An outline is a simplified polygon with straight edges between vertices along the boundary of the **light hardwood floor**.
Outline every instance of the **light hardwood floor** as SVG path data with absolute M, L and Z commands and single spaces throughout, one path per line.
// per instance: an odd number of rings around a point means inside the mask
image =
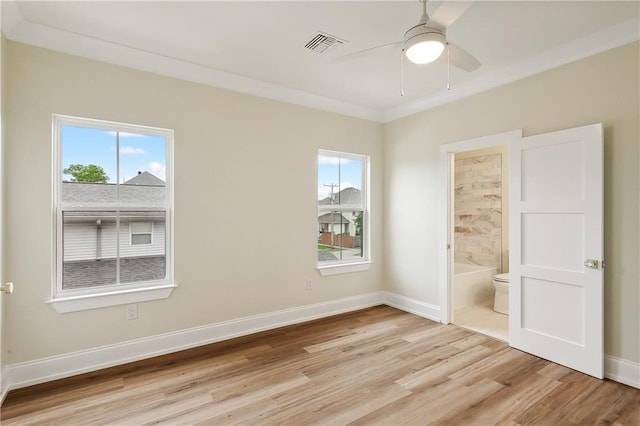
M 0 412 L 3 425 L 24 424 L 115 424 L 119 425 L 160 424 L 248 424 L 335 425 L 351 423 L 364 425 L 429 424 L 625 424 L 640 425 L 640 390 L 607 380 L 602 381 L 513 349 L 503 343 L 452 325 L 443 325 L 385 306 L 381 306 L 218 343 L 186 351 L 10 392 Z

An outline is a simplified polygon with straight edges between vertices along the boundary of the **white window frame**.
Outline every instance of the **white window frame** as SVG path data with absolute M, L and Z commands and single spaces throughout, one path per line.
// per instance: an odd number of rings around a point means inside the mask
M 129 222 L 129 246 L 138 245 L 147 245 L 145 246 L 153 245 L 153 241 L 154 223 L 153 221 L 146 221 L 142 222 Z M 135 223 L 136 225 L 140 223 L 146 223 L 150 224 L 150 232 L 134 232 L 133 228 Z M 133 243 L 133 235 L 150 235 L 149 243 Z
M 317 268 L 321 275 L 324 276 L 369 270 L 372 264 L 371 255 L 370 199 L 370 157 L 367 155 L 328 150 L 319 149 L 316 158 L 320 156 L 336 157 L 358 161 L 362 161 L 362 204 L 361 206 L 363 214 L 362 222 L 363 242 L 363 255 L 361 259 L 357 260 L 338 260 L 334 262 L 317 262 Z M 353 205 L 339 206 L 334 205 L 330 206 L 322 207 L 318 205 L 318 216 L 324 213 L 332 212 L 354 212 Z M 319 186 L 320 184 L 318 175 L 316 181 Z M 318 171 L 318 166 L 316 163 L 316 171 Z
M 53 114 L 53 168 L 52 225 L 54 246 L 52 264 L 52 287 L 51 298 L 48 302 L 57 312 L 64 313 L 168 298 L 176 286 L 174 278 L 173 213 L 174 206 L 173 185 L 173 158 L 174 130 L 93 119 Z M 62 128 L 66 125 L 84 127 L 108 131 L 114 131 L 164 137 L 166 141 L 166 176 L 165 180 L 166 202 L 163 206 L 96 204 L 87 205 L 67 203 L 62 203 Z M 161 280 L 99 286 L 76 289 L 62 289 L 63 242 L 63 212 L 92 211 L 165 211 L 165 240 L 166 272 L 165 279 Z

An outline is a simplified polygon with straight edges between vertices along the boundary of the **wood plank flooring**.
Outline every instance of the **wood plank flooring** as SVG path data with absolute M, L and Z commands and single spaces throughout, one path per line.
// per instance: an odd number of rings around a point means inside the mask
M 453 424 L 457 425 L 520 424 L 599 424 L 640 425 L 640 390 L 607 380 L 602 381 L 513 349 L 503 343 L 452 325 L 443 325 L 385 306 L 372 308 L 270 331 L 10 392 L 0 411 L 2 425 L 27 424 L 105 424 L 128 425 L 156 424 L 177 425 L 188 424 L 221 425 L 239 424 L 340 425 Z

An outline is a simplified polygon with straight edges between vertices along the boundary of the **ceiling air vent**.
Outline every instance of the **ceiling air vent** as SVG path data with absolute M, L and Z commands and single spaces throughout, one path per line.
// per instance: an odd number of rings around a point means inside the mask
M 345 43 L 346 41 L 325 33 L 319 31 L 305 44 L 305 48 L 318 53 L 328 53 L 332 49 Z

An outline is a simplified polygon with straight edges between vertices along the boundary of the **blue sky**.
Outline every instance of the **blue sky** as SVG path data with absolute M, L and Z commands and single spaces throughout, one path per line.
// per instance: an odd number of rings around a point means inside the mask
M 109 178 L 109 183 L 115 183 L 118 177 L 117 168 L 116 133 L 109 131 L 65 125 L 63 129 L 62 164 L 63 169 L 72 164 L 80 164 L 85 165 L 94 164 L 102 167 Z M 137 175 L 138 171 L 147 171 L 164 180 L 166 176 L 166 142 L 164 137 L 125 133 L 120 132 L 120 168 L 119 179 L 120 183 L 130 179 Z M 63 180 L 69 180 L 72 176 L 64 175 Z
M 362 161 L 323 155 L 318 155 L 318 200 L 325 198 L 331 193 L 331 187 L 324 185 L 339 185 L 339 188 L 334 186 L 334 193 L 342 189 L 349 187 L 353 187 L 358 189 L 362 189 Z

